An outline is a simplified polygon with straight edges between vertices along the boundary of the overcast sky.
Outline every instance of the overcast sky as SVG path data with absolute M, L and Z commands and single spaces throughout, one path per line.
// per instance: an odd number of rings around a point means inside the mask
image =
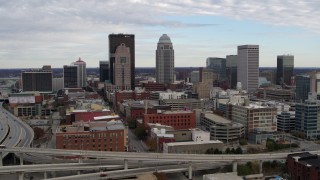
M 50 65 L 55 68 L 60 68 L 71 63 L 80 57 L 87 63 L 87 67 L 99 67 L 99 60 L 108 60 L 108 34 L 115 33 L 124 33 L 135 34 L 136 58 L 136 67 L 155 67 L 155 50 L 160 36 L 165 33 L 170 36 L 175 52 L 175 67 L 194 67 L 205 66 L 206 57 L 224 57 L 230 54 L 237 54 L 237 45 L 248 44 L 260 44 L 260 67 L 276 67 L 276 55 L 289 54 L 295 55 L 295 67 L 320 67 L 320 0 L 303 1 L 295 0 L 172 0 L 73 0 L 0 0 L 0 58 L 1 68 L 38 68 L 44 65 Z

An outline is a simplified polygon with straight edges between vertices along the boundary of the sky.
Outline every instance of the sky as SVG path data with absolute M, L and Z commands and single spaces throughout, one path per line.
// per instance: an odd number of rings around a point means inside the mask
M 155 52 L 159 38 L 163 34 L 167 34 L 171 39 L 175 53 L 175 67 L 205 67 L 207 57 L 224 57 L 228 55 L 237 54 L 237 46 L 247 44 L 258 44 L 260 48 L 260 67 L 276 67 L 276 59 L 277 55 L 289 54 L 294 55 L 295 67 L 320 67 L 320 0 L 314 0 L 187 0 L 70 0 L 0 0 L 0 69 L 9 68 L 40 68 L 44 65 L 50 65 L 54 68 L 60 68 L 75 61 L 80 57 L 87 63 L 87 67 L 99 67 L 99 60 L 108 60 L 108 35 L 112 33 L 135 34 L 136 62 L 136 67 L 155 67 Z

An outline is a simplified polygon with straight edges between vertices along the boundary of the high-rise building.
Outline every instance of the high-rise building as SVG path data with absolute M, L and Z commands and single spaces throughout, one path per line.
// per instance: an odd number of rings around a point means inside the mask
M 64 88 L 75 88 L 79 87 L 78 84 L 78 66 L 74 65 L 64 65 L 63 68 Z
M 211 69 L 213 72 L 214 73 L 218 75 L 218 80 L 225 80 L 226 74 L 226 60 L 225 58 L 209 57 L 206 60 L 206 65 L 207 69 Z
M 126 45 L 122 43 L 122 44 L 118 46 L 115 53 L 114 54 L 115 59 L 114 64 L 114 81 L 113 79 L 114 85 L 122 87 L 123 90 L 127 88 L 124 87 L 128 86 L 131 86 L 131 73 L 130 69 L 131 65 L 130 59 L 131 61 L 130 54 L 130 48 L 128 47 L 126 47 Z
M 301 103 L 297 103 L 295 107 L 296 108 L 296 112 L 295 119 L 296 119 L 295 124 L 295 129 L 300 132 L 304 133 L 305 137 L 310 138 L 315 138 L 319 137 L 320 133 L 320 125 L 319 127 L 320 119 L 320 101 L 314 100 L 306 100 L 305 102 Z
M 320 100 L 320 72 L 310 72 L 312 73 L 302 75 L 298 75 L 295 77 L 296 85 L 296 102 L 300 102 L 301 103 L 308 99 L 309 95 L 315 96 L 314 97 L 314 99 L 316 99 Z
M 170 37 L 166 34 L 163 34 L 160 38 L 157 46 L 156 55 L 156 81 L 159 83 L 173 83 L 174 81 L 174 51 Z
M 119 45 L 124 44 L 129 48 L 130 54 L 130 61 L 131 65 L 130 69 L 131 75 L 131 89 L 134 90 L 135 86 L 135 39 L 134 35 L 130 34 L 110 34 L 109 37 L 109 53 L 110 73 L 110 79 L 112 84 L 114 84 L 114 77 L 115 73 L 114 71 L 115 55 L 114 57 L 117 48 L 118 48 Z
M 110 65 L 109 61 L 100 61 L 99 64 L 100 80 L 100 82 L 110 82 Z
M 281 55 L 277 56 L 277 84 L 280 85 L 284 84 L 287 85 L 291 85 L 291 79 L 293 75 L 294 63 L 294 56 L 290 55 Z
M 45 66 L 41 69 L 33 69 L 21 73 L 22 83 L 22 91 L 33 91 L 48 92 L 52 92 L 52 71 L 50 66 Z
M 238 61 L 237 66 L 238 64 L 237 75 L 237 82 L 241 82 L 242 88 L 243 89 L 248 91 L 249 93 L 254 91 L 258 88 L 259 68 L 259 45 L 240 45 L 242 46 L 238 46 Z
M 296 102 L 300 102 L 301 103 L 308 99 L 308 95 L 310 91 L 310 76 L 308 75 L 297 75 L 295 79 L 296 81 Z
M 232 89 L 236 89 L 237 79 L 237 55 L 227 55 L 226 58 L 226 78 L 228 82 L 228 83 Z
M 80 57 L 76 62 L 73 63 L 74 66 L 75 64 L 78 68 L 78 86 L 81 87 L 86 87 L 87 83 L 87 77 L 86 68 L 86 64 L 83 60 L 82 61 Z

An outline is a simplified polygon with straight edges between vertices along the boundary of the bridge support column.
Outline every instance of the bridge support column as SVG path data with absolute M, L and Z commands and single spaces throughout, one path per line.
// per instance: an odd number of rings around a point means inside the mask
M 24 173 L 22 172 L 18 172 L 18 179 L 20 180 L 24 180 Z
M 138 167 L 141 168 L 142 166 L 142 161 L 140 159 L 138 162 Z
M 23 165 L 23 153 L 20 153 L 19 155 L 20 165 Z
M 259 165 L 259 173 L 261 174 L 263 171 L 263 162 L 264 161 L 260 160 Z
M 127 170 L 128 168 L 128 159 L 124 159 L 124 169 Z
M 83 161 L 82 157 L 78 157 L 78 163 L 83 163 Z
M 44 175 L 44 179 L 45 179 L 49 178 L 47 176 L 47 172 L 45 170 Z
M 82 157 L 80 155 L 78 158 L 78 163 L 83 163 Z M 77 174 L 80 175 L 81 173 L 80 169 L 78 172 L 77 170 Z
M 188 179 L 191 180 L 192 180 L 192 162 L 189 162 L 188 173 Z
M 3 155 L 1 151 L 0 154 L 0 166 L 3 166 Z
M 233 168 L 232 167 L 233 172 L 237 172 L 237 163 L 238 162 L 234 161 L 232 162 L 232 166 Z

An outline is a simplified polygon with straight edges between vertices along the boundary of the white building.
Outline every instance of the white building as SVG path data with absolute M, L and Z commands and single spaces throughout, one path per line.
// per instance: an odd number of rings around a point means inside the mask
M 258 87 L 259 67 L 259 45 L 241 45 L 243 46 L 238 46 L 238 58 L 237 81 L 242 83 L 242 89 L 249 91 L 247 92 L 252 92 L 256 90 Z
M 78 87 L 85 87 L 87 84 L 87 78 L 86 67 L 86 63 L 79 58 L 77 62 L 72 63 L 72 65 L 74 65 L 78 67 L 77 75 L 79 76 L 77 76 L 78 82 Z

